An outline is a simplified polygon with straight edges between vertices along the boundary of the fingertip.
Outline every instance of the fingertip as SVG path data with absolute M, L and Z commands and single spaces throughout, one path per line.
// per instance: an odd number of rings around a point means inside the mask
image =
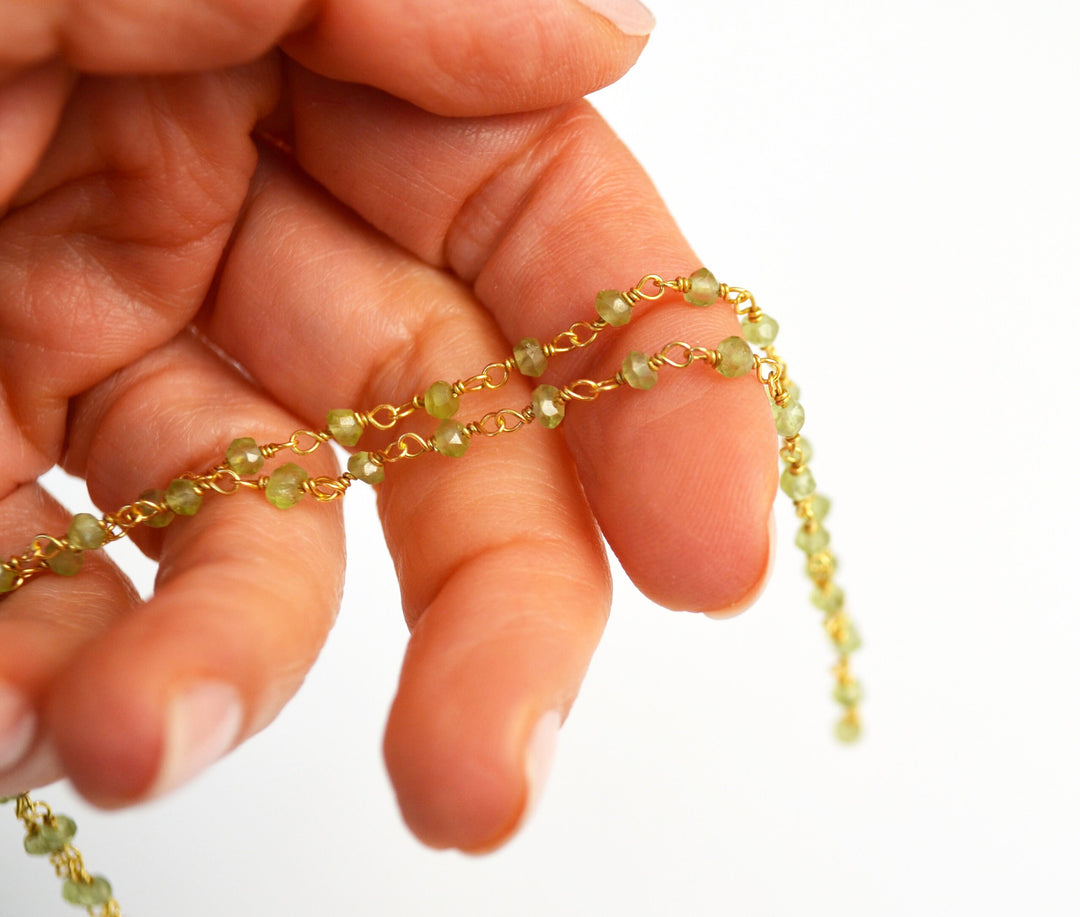
M 766 535 L 767 541 L 767 550 L 764 564 L 759 575 L 744 594 L 727 605 L 704 613 L 707 618 L 714 620 L 725 620 L 735 616 L 750 608 L 757 600 L 763 591 L 770 577 L 774 566 L 776 550 L 776 530 L 775 511 L 771 511 L 768 518 Z

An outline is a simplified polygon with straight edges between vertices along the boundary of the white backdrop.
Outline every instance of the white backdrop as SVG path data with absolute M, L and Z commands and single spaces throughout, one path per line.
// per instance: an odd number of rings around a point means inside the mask
M 1078 429 L 1076 356 L 1080 254 L 1078 6 L 1050 0 L 910 0 L 906 3 L 785 0 L 654 0 L 659 25 L 637 68 L 595 101 L 646 165 L 704 261 L 724 280 L 751 288 L 781 324 L 780 348 L 803 388 L 819 484 L 835 499 L 831 526 L 844 584 L 867 645 L 856 661 L 867 686 L 865 743 L 849 750 L 832 742 L 827 645 L 807 601 L 788 507 L 777 508 L 782 540 L 772 585 L 753 611 L 724 624 L 661 611 L 618 578 L 611 626 L 564 732 L 543 804 L 521 836 L 499 853 L 481 859 L 425 850 L 402 828 L 380 757 L 381 732 L 406 638 L 390 563 L 381 545 L 370 495 L 349 496 L 351 569 L 342 616 L 307 684 L 276 724 L 187 789 L 161 803 L 113 816 L 92 812 L 61 785 L 42 795 L 77 817 L 87 861 L 112 879 L 130 917 L 261 915 L 830 915 L 1074 914 L 1080 911 L 1079 605 L 1076 582 Z M 0 916 L 69 914 L 46 864 L 25 861 L 17 823 L 0 819 Z

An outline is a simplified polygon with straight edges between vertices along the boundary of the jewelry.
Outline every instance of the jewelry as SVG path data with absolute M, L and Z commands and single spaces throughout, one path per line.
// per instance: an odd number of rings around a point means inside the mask
M 0 564 L 0 594 L 12 592 L 45 573 L 73 576 L 81 567 L 85 553 L 122 538 L 137 526 L 164 527 L 178 517 L 195 515 L 206 496 L 261 490 L 274 506 L 286 510 L 308 497 L 322 503 L 337 500 L 358 480 L 373 486 L 383 481 L 388 465 L 434 452 L 452 459 L 464 455 L 473 436 L 492 437 L 518 431 L 535 422 L 550 430 L 561 424 L 568 406 L 593 400 L 622 386 L 644 391 L 653 387 L 661 370 L 704 364 L 727 379 L 754 373 L 767 392 L 780 441 L 780 488 L 793 502 L 799 524 L 794 543 L 807 555 L 806 572 L 813 585 L 810 601 L 825 613 L 824 628 L 837 654 L 833 695 L 843 711 L 834 731 L 839 740 L 850 743 L 859 737 L 862 687 L 850 671 L 849 658 L 861 643 L 846 610 L 844 592 L 834 582 L 836 563 L 823 522 L 831 504 L 818 492 L 808 465 L 812 451 L 801 433 L 805 415 L 797 389 L 773 346 L 779 324 L 760 310 L 749 291 L 719 283 L 705 268 L 669 281 L 650 273 L 629 290 L 603 290 L 596 297 L 597 320 L 576 322 L 545 345 L 535 338 L 521 339 L 506 360 L 486 365 L 480 373 L 451 383 L 440 380 L 402 405 L 381 404 L 365 412 L 343 409 L 330 410 L 324 431 L 298 430 L 287 441 L 260 445 L 251 437 L 238 437 L 226 448 L 224 461 L 205 472 L 180 475 L 163 490 L 152 490 L 100 519 L 86 512 L 75 515 L 65 536 L 37 535 L 23 553 Z M 631 350 L 616 373 L 602 380 L 581 379 L 561 387 L 541 382 L 533 391 L 530 403 L 519 410 L 504 408 L 465 424 L 455 419 L 463 395 L 503 387 L 515 371 L 533 379 L 542 376 L 551 357 L 590 346 L 608 328 L 627 324 L 637 304 L 679 291 L 692 306 L 706 307 L 722 301 L 741 317 L 744 337 L 730 336 L 711 349 L 674 340 L 651 355 Z M 79 851 L 71 843 L 77 827 L 69 817 L 54 814 L 46 804 L 23 794 L 0 801 L 13 802 L 26 830 L 25 849 L 31 855 L 47 855 L 62 880 L 64 900 L 87 908 L 92 917 L 122 917 L 106 878 L 88 874 Z M 406 418 L 423 411 L 440 422 L 430 436 L 407 430 L 384 448 L 353 452 L 340 477 L 312 476 L 291 460 L 261 475 L 265 462 L 283 452 L 307 456 L 332 440 L 349 449 L 356 446 L 367 428 L 390 431 Z

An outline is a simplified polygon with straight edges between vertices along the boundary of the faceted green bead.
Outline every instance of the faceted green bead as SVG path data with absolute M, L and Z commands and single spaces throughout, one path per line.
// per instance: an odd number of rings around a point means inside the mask
M 514 360 L 520 372 L 524 375 L 530 377 L 539 377 L 547 368 L 547 358 L 539 341 L 535 338 L 528 337 L 521 340 L 514 346 L 513 353 Z
M 302 486 L 308 477 L 307 472 L 297 464 L 290 462 L 275 469 L 271 472 L 266 487 L 266 497 L 271 504 L 280 509 L 288 509 L 295 505 L 302 499 L 304 492 Z
M 830 588 L 824 589 L 815 586 L 810 598 L 812 605 L 828 613 L 838 612 L 844 605 L 844 590 L 830 583 Z
M 369 452 L 361 451 L 352 455 L 348 462 L 348 471 L 358 479 L 370 485 L 381 483 L 385 477 L 385 471 L 384 466 L 373 461 Z
M 784 388 L 791 400 L 797 401 L 800 400 L 801 390 L 799 386 L 790 379 L 786 379 L 784 382 Z
M 549 430 L 558 426 L 564 418 L 565 408 L 559 389 L 553 385 L 543 384 L 534 389 L 532 396 L 532 409 L 538 423 Z
M 193 516 L 201 506 L 202 498 L 195 485 L 191 480 L 179 478 L 172 481 L 165 492 L 165 502 L 172 511 L 178 515 Z
M 658 379 L 658 373 L 649 363 L 648 357 L 644 353 L 635 350 L 630 352 L 623 361 L 621 371 L 626 383 L 632 388 L 640 390 L 647 390 L 653 387 Z
M 744 375 L 752 370 L 754 365 L 754 356 L 748 344 L 742 337 L 732 336 L 720 342 L 717 348 L 720 358 L 716 367 L 717 371 L 727 378 L 735 378 Z
M 783 437 L 792 437 L 799 433 L 805 421 L 805 411 L 799 402 L 791 400 L 783 407 L 773 404 L 773 413 L 774 421 L 778 434 Z
M 815 526 L 811 531 L 802 526 L 798 531 L 795 538 L 795 545 L 808 554 L 818 553 L 828 547 L 830 540 L 830 533 L 821 526 Z
M 53 573 L 63 576 L 72 576 L 79 572 L 83 564 L 83 554 L 78 551 L 64 549 L 44 561 Z
M 819 522 L 823 521 L 828 515 L 831 508 L 831 501 L 825 496 L 819 493 L 814 493 L 810 503 L 810 508 L 815 519 Z
M 781 472 L 779 485 L 782 491 L 793 500 L 800 501 L 812 496 L 816 488 L 816 483 L 809 468 L 805 467 L 797 474 L 792 474 L 790 467 Z
M 149 489 L 140 494 L 138 501 L 146 501 L 154 504 L 160 506 L 166 505 L 166 495 L 164 491 L 160 489 Z M 172 511 L 167 511 L 156 515 L 146 520 L 145 524 L 150 527 L 155 528 L 162 528 L 170 524 L 176 516 Z
M 861 727 L 858 721 L 844 716 L 837 724 L 835 728 L 835 734 L 838 740 L 844 743 L 849 744 L 854 742 L 859 738 L 861 731 Z
M 105 542 L 105 531 L 98 519 L 89 513 L 79 513 L 74 516 L 70 525 L 66 536 L 69 544 L 74 550 L 95 550 L 102 547 Z
M 847 683 L 840 683 L 836 685 L 833 694 L 835 700 L 842 705 L 848 707 L 852 707 L 858 704 L 863 698 L 863 693 L 861 685 L 858 681 L 853 680 Z
M 595 303 L 596 309 L 600 317 L 611 326 L 621 326 L 626 324 L 630 321 L 632 314 L 632 305 L 625 297 L 623 293 L 617 290 L 604 290 L 597 295 Z
M 777 336 L 778 330 L 778 324 L 775 319 L 762 313 L 759 321 L 753 322 L 746 318 L 742 319 L 741 326 L 746 340 L 752 344 L 764 347 L 771 345 Z
M 466 451 L 469 444 L 469 437 L 464 426 L 459 422 L 449 419 L 441 422 L 433 434 L 434 444 L 436 451 L 445 456 L 452 457 L 461 457 Z
M 105 877 L 99 875 L 92 877 L 90 883 L 80 883 L 70 879 L 65 881 L 62 888 L 62 895 L 65 901 L 75 905 L 89 908 L 104 905 L 112 898 L 112 892 L 111 885 Z
M 4 565 L 0 565 L 0 594 L 11 591 L 14 587 L 17 577 L 14 570 Z
M 364 426 L 355 412 L 349 409 L 333 409 L 327 413 L 327 427 L 333 438 L 342 446 L 349 447 L 356 445 L 360 438 Z
M 241 437 L 233 440 L 226 451 L 226 460 L 231 469 L 237 474 L 243 476 L 254 475 L 263 467 L 265 459 L 255 439 L 251 437 Z
M 54 817 L 55 824 L 44 823 L 27 835 L 24 840 L 24 848 L 27 853 L 33 855 L 46 855 L 60 851 L 74 838 L 77 829 L 74 821 L 66 816 L 60 815 Z
M 839 565 L 835 556 L 829 550 L 808 555 L 806 567 L 806 574 L 813 580 L 826 579 L 834 575 Z
M 424 394 L 424 403 L 426 412 L 433 417 L 440 419 L 447 419 L 451 417 L 458 411 L 460 403 L 459 395 L 455 393 L 452 385 L 445 381 L 439 380 L 431 384 Z
M 690 288 L 684 295 L 685 301 L 695 306 L 706 307 L 712 305 L 719 298 L 720 285 L 713 274 L 704 267 L 690 274 Z

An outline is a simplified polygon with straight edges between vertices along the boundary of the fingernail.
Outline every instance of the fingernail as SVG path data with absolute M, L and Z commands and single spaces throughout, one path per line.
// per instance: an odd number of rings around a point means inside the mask
M 243 719 L 243 712 L 240 696 L 233 686 L 218 681 L 201 681 L 189 686 L 173 700 L 168 710 L 163 758 L 157 777 L 148 794 L 152 797 L 162 795 L 183 784 L 230 750 L 238 737 Z
M 756 585 L 752 588 L 739 600 L 730 606 L 705 613 L 706 617 L 713 620 L 725 620 L 746 610 L 757 600 L 769 579 L 774 564 L 776 548 L 776 529 L 775 512 L 770 512 L 767 527 L 768 550 L 766 564 Z
M 528 817 L 538 804 L 552 767 L 562 721 L 559 711 L 552 710 L 541 716 L 534 727 L 526 750 L 526 777 L 528 785 L 528 796 L 522 823 Z
M 647 36 L 653 31 L 656 21 L 652 13 L 638 0 L 578 0 L 581 4 L 609 21 L 624 34 L 631 36 Z
M 0 773 L 15 766 L 27 753 L 33 741 L 36 730 L 36 717 L 32 708 L 20 692 L 4 684 L 0 684 Z

